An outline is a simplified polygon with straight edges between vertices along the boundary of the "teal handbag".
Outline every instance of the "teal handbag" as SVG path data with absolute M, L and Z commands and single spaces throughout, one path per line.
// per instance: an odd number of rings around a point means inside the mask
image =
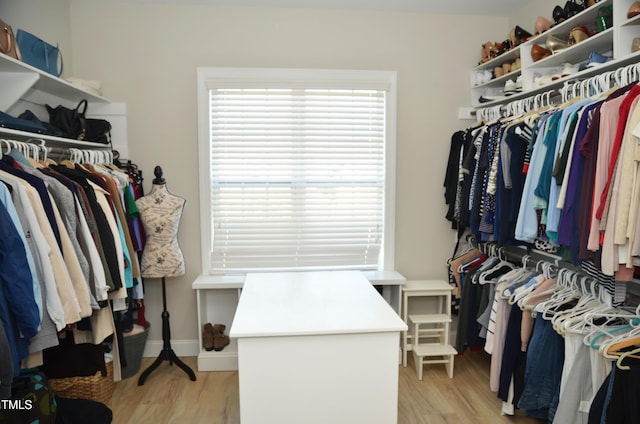
M 58 47 L 51 45 L 34 35 L 19 28 L 16 34 L 16 42 L 21 53 L 23 62 L 48 73 L 58 77 L 62 74 L 63 67 L 62 56 Z

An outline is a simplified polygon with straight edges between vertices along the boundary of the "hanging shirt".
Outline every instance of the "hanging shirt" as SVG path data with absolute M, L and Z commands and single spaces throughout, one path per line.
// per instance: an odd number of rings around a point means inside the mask
M 33 282 L 30 272 L 24 245 L 18 231 L 4 205 L 0 204 L 0 319 L 7 335 L 13 361 L 14 376 L 19 375 L 21 361 L 28 356 L 28 348 L 29 340 L 37 334 L 40 324 L 40 313 L 34 297 Z
M 556 174 L 554 176 L 554 171 L 561 174 L 558 162 L 565 145 L 572 142 L 577 120 L 577 112 L 586 105 L 590 104 L 593 100 L 587 99 L 575 103 L 565 108 L 562 113 L 558 126 L 558 139 L 555 148 L 555 153 L 553 157 L 552 173 L 552 177 L 549 188 L 549 201 L 547 209 L 547 214 L 546 233 L 553 245 L 558 245 L 557 234 L 560 215 L 560 210 L 557 206 L 560 190 L 561 178 L 559 182 Z
M 515 239 L 531 243 L 533 243 L 538 233 L 538 221 L 536 211 L 535 196 L 534 192 L 542 169 L 543 161 L 546 151 L 546 147 L 543 141 L 547 127 L 553 115 L 543 115 L 539 121 L 537 135 L 532 152 L 530 164 L 527 168 L 527 175 L 524 184 L 515 231 Z

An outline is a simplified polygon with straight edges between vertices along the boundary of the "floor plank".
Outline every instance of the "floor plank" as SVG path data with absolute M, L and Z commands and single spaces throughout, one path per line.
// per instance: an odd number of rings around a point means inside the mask
M 197 372 L 196 357 L 181 358 L 195 371 L 197 380 L 193 383 L 182 370 L 165 362 L 149 376 L 143 386 L 137 386 L 138 375 L 117 383 L 113 397 L 108 405 L 113 411 L 113 424 L 148 424 L 191 423 L 239 424 L 239 396 L 237 372 Z M 522 411 L 516 411 L 516 416 L 503 416 L 500 412 L 501 401 L 489 389 L 489 378 L 490 356 L 483 352 L 468 352 L 455 358 L 454 378 L 449 380 L 443 364 L 425 365 L 423 380 L 418 380 L 410 357 L 408 367 L 399 366 L 398 424 L 507 423 L 526 424 L 542 422 L 526 416 Z M 143 358 L 141 372 L 152 362 L 154 358 Z

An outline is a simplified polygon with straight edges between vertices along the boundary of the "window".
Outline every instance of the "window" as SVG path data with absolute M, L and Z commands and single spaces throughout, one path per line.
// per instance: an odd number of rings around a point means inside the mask
M 395 112 L 395 73 L 374 71 L 335 71 L 260 69 L 200 68 L 198 72 L 200 171 L 203 268 L 208 273 L 242 273 L 251 271 L 340 269 L 380 270 L 393 268 L 394 154 Z

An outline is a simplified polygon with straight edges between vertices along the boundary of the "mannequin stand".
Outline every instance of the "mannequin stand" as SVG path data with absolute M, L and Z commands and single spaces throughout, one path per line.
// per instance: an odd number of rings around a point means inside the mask
M 170 365 L 174 363 L 184 371 L 189 377 L 191 381 L 196 381 L 196 377 L 192 369 L 179 359 L 171 347 L 170 338 L 169 313 L 168 314 L 166 303 L 166 294 L 165 279 L 163 276 L 162 281 L 162 295 L 163 301 L 162 326 L 163 348 L 156 360 L 140 375 L 138 382 L 139 386 L 143 385 L 147 377 L 165 360 L 169 361 Z

